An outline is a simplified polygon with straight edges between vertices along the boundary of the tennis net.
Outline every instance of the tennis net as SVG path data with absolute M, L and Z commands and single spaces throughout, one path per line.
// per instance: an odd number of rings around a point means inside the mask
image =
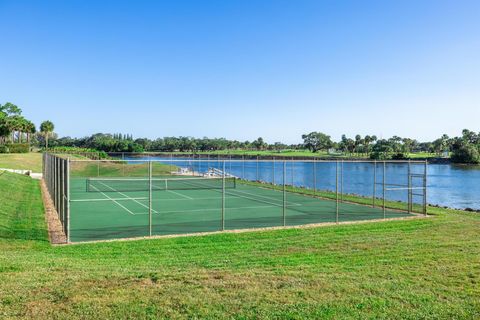
M 123 192 L 146 191 L 150 190 L 150 179 L 140 178 L 130 178 L 126 179 L 120 178 L 87 178 L 86 183 L 86 192 Z M 162 179 L 155 178 L 151 180 L 153 191 L 170 190 L 187 190 L 210 189 L 223 189 L 223 178 L 184 178 Z M 236 187 L 236 178 L 232 177 L 227 177 L 225 180 L 225 188 L 231 189 Z

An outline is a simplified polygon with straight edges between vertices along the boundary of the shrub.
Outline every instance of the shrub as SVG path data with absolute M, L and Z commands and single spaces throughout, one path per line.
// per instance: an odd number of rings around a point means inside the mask
M 376 151 L 377 152 L 372 152 L 370 155 L 370 159 L 375 160 L 389 160 L 390 158 L 388 154 L 384 152 L 380 152 Z
M 407 157 L 404 153 L 398 152 L 400 153 L 394 153 L 396 154 L 392 155 L 391 159 L 394 160 L 403 160 L 407 159 Z
M 478 149 L 475 145 L 466 143 L 461 145 L 458 149 L 454 150 L 454 151 L 451 158 L 454 162 L 459 163 L 471 163 L 476 164 L 480 163 L 480 153 Z
M 9 153 L 9 148 L 5 145 L 0 145 L 0 153 Z

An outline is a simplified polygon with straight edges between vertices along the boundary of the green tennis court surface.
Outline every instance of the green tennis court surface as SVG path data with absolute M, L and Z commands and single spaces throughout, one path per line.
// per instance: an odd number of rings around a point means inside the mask
M 115 188 L 115 184 L 107 183 L 101 188 L 101 182 L 97 181 L 89 187 L 88 179 L 75 177 L 71 179 L 70 228 L 70 240 L 74 242 L 149 236 L 149 191 L 142 188 L 136 191 L 128 191 Z M 152 191 L 152 235 L 163 235 L 218 231 L 222 229 L 222 189 L 211 187 L 203 189 L 197 188 L 173 190 L 164 189 Z M 237 181 L 234 186 L 228 185 L 225 191 L 224 225 L 226 230 L 280 226 L 284 225 L 283 206 L 283 192 L 260 186 L 247 184 Z M 295 193 L 286 192 L 285 225 L 289 226 L 336 221 L 336 202 Z M 339 221 L 349 221 L 379 219 L 384 217 L 382 208 L 345 203 L 339 203 Z M 410 216 L 405 212 L 386 210 L 386 218 Z

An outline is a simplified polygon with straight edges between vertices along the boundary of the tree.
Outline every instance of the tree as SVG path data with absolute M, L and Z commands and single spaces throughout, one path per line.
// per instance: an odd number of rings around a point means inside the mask
M 316 152 L 322 150 L 326 150 L 330 148 L 333 144 L 331 137 L 323 133 L 319 132 L 310 132 L 312 133 L 302 135 L 302 139 L 304 140 L 304 146 L 311 151 L 315 153 Z
M 369 156 L 373 159 L 381 160 L 385 160 L 390 158 L 390 154 L 394 151 L 392 144 L 390 140 L 381 139 L 376 142 L 372 149 L 373 153 Z
M 40 126 L 40 132 L 45 136 L 46 148 L 47 150 L 48 148 L 48 143 L 49 135 L 53 132 L 54 128 L 54 124 L 51 121 L 47 120 L 47 121 L 42 122 Z
M 36 130 L 35 126 L 32 122 L 27 120 L 26 127 L 26 132 L 25 130 L 27 137 L 27 143 L 31 144 L 30 143 L 32 133 L 33 134 L 35 134 Z
M 5 142 L 7 138 L 10 134 L 10 130 L 7 123 L 7 113 L 2 110 L 2 106 L 0 104 L 0 142 Z
M 479 147 L 464 141 L 457 147 L 459 148 L 455 150 L 452 155 L 452 159 L 454 162 L 461 163 L 469 163 L 476 164 L 480 163 L 480 152 Z
M 12 143 L 16 142 L 15 141 L 15 134 L 17 134 L 17 141 L 20 142 L 22 134 L 22 131 L 25 125 L 27 120 L 21 116 L 22 111 L 19 107 L 12 103 L 8 102 L 5 104 L 0 106 L 0 137 L 2 137 L 2 141 L 6 141 L 8 136 Z
M 258 138 L 250 144 L 258 150 L 260 150 L 264 149 L 264 148 L 266 144 L 263 139 L 264 138 L 260 137 Z
M 358 153 L 358 151 L 359 147 L 363 145 L 364 144 L 364 140 L 362 139 L 361 135 L 356 134 L 358 135 L 355 136 L 354 147 L 354 153 Z

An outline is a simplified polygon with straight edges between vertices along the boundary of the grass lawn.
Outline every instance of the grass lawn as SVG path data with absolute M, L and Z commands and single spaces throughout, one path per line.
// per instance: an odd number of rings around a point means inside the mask
M 20 175 L 4 173 L 0 177 L 0 318 L 182 318 L 393 318 L 416 319 L 421 318 L 474 319 L 480 316 L 480 215 L 458 211 L 429 208 L 434 217 L 425 219 L 289 230 L 284 230 L 178 238 L 60 246 L 52 247 L 47 240 L 38 182 Z
M 33 153 L 15 154 L 4 154 L 0 153 L 0 168 L 14 169 L 27 170 L 31 170 L 38 173 L 42 172 L 42 153 L 37 153 L 31 152 Z

